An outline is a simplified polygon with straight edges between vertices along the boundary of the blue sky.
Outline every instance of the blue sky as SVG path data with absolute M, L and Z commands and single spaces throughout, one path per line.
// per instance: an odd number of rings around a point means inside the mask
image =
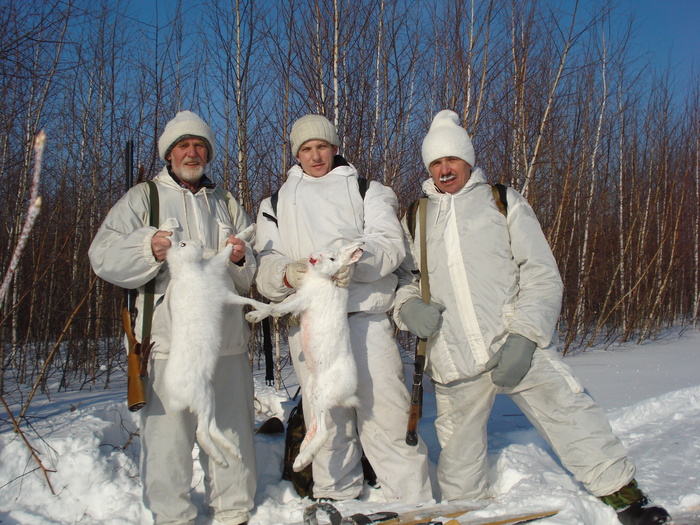
M 623 15 L 619 20 L 631 16 L 634 20 L 634 30 L 632 54 L 650 62 L 654 70 L 661 72 L 667 70 L 671 71 L 672 86 L 682 92 L 690 79 L 693 70 L 696 78 L 700 78 L 700 0 L 611 0 L 618 15 Z M 148 0 L 148 2 L 137 1 L 132 12 L 142 21 L 155 23 L 155 6 L 158 6 L 160 25 L 164 25 L 176 4 L 175 0 Z M 589 0 L 578 0 L 580 12 L 591 8 L 596 4 Z M 572 4 L 574 0 L 563 0 Z M 196 4 L 185 1 L 185 5 Z
M 700 72 L 700 0 L 623 0 L 620 7 L 634 16 L 636 29 L 634 41 L 640 52 L 648 56 L 657 69 L 662 70 L 668 67 L 672 72 L 675 82 L 679 84 L 688 82 L 692 69 L 697 77 Z

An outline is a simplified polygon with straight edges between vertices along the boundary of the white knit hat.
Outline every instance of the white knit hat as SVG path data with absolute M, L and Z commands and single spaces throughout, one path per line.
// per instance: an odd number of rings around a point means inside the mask
M 159 155 L 163 161 L 167 162 L 166 158 L 169 154 L 173 146 L 182 139 L 189 137 L 196 137 L 201 138 L 205 141 L 208 151 L 207 163 L 211 162 L 215 155 L 215 141 L 213 132 L 209 125 L 196 114 L 190 111 L 182 111 L 177 113 L 175 117 L 167 123 L 163 132 L 158 142 Z
M 475 152 L 470 138 L 467 132 L 459 123 L 459 116 L 452 110 L 442 110 L 434 117 L 429 130 L 422 143 L 422 158 L 427 169 L 434 160 L 444 157 L 456 157 L 465 161 L 473 167 L 475 160 Z
M 302 144 L 310 140 L 324 140 L 334 146 L 340 146 L 340 141 L 335 126 L 327 119 L 320 115 L 309 114 L 298 119 L 293 125 L 290 133 L 291 151 L 296 158 L 299 149 Z

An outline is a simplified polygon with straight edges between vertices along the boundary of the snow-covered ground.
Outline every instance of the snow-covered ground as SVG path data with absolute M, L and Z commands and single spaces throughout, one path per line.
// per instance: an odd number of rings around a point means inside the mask
M 0 521 L 1 525 L 77 524 L 150 524 L 142 509 L 137 458 L 139 451 L 136 417 L 125 408 L 125 380 L 115 381 L 107 391 L 100 384 L 91 389 L 36 397 L 30 407 L 29 421 L 32 427 L 23 429 L 48 470 L 55 497 L 22 440 L 12 430 L 5 413 L 0 417 Z M 700 515 L 700 332 L 688 330 L 679 337 L 677 331 L 641 346 L 629 345 L 595 349 L 565 358 L 585 387 L 606 411 L 617 434 L 622 438 L 638 468 L 637 477 L 644 491 L 673 514 Z M 485 516 L 553 508 L 562 510 L 557 516 L 540 521 L 544 525 L 618 525 L 614 512 L 584 491 L 561 466 L 547 445 L 508 397 L 498 396 L 489 427 L 491 476 L 497 496 L 472 516 Z M 300 523 L 309 499 L 300 499 L 289 482 L 280 481 L 283 435 L 256 435 L 258 466 L 258 494 L 250 525 Z M 259 425 L 273 415 L 285 419 L 294 404 L 287 395 L 294 395 L 297 386 L 292 370 L 285 369 L 285 389 L 278 392 L 264 384 L 264 371 L 256 371 L 256 405 Z M 344 515 L 385 510 L 410 510 L 403 504 L 384 505 L 381 490 L 367 487 L 360 499 L 336 504 Z M 433 473 L 439 450 L 433 427 L 435 416 L 434 396 L 426 380 L 425 405 L 419 431 L 429 448 Z M 199 506 L 203 505 L 202 474 L 197 465 L 192 496 Z M 18 392 L 10 400 L 16 415 L 20 400 Z M 411 357 L 405 358 L 409 375 Z M 203 516 L 197 525 L 208 523 Z

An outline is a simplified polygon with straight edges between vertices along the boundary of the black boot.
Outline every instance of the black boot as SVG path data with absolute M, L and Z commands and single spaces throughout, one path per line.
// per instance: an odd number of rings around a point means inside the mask
M 603 502 L 613 507 L 616 511 L 620 522 L 624 525 L 660 525 L 671 522 L 671 518 L 667 511 L 661 507 L 655 506 L 651 506 L 647 496 L 638 488 L 636 480 L 633 479 L 631 482 L 616 492 L 607 496 L 600 498 Z
M 663 508 L 658 506 L 650 506 L 648 499 L 646 497 L 641 500 L 637 501 L 626 508 L 617 512 L 619 521 L 625 525 L 653 525 L 669 523 L 671 518 L 667 511 Z

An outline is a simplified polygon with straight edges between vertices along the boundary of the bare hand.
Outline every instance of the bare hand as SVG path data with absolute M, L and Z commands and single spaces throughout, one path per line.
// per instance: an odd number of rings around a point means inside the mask
M 347 288 L 349 285 L 353 275 L 354 271 L 354 265 L 343 265 L 332 277 L 332 283 L 337 286 L 343 288 Z
M 172 244 L 169 238 L 172 234 L 172 232 L 159 230 L 155 234 L 151 239 L 151 245 L 152 251 L 154 256 L 157 261 L 164 261 L 166 257 L 168 251 Z
M 232 235 L 227 239 L 226 244 L 231 244 L 233 247 L 229 259 L 230 257 L 231 262 L 236 263 L 240 262 L 244 258 L 246 251 L 246 247 L 244 241 L 234 236 L 236 235 Z

